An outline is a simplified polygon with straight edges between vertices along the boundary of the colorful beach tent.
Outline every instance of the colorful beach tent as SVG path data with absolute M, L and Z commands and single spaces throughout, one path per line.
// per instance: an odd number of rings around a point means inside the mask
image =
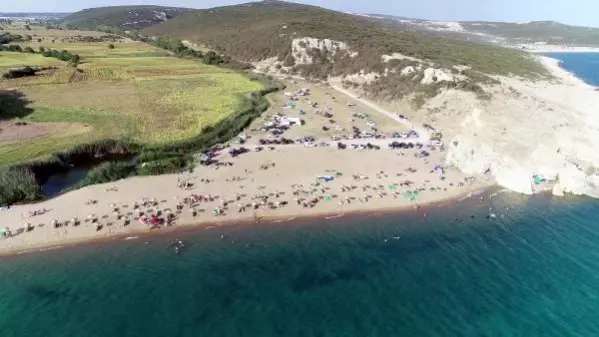
M 542 183 L 545 180 L 542 176 L 536 175 L 533 176 L 534 182 L 537 186 L 538 185 Z

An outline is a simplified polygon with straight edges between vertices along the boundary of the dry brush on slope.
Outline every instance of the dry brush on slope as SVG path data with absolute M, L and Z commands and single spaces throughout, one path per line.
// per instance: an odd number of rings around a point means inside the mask
M 269 1 L 208 9 L 186 13 L 166 22 L 145 29 L 140 32 L 148 36 L 168 36 L 205 45 L 241 61 L 254 62 L 277 58 L 274 65 L 278 72 L 319 79 L 334 77 L 345 79 L 357 75 L 371 75 L 366 81 L 362 79 L 353 83 L 364 87 L 370 94 L 390 98 L 400 98 L 414 91 L 433 94 L 444 88 L 457 88 L 484 94 L 480 85 L 493 82 L 489 75 L 506 75 L 530 78 L 538 78 L 548 75 L 543 67 L 526 53 L 497 47 L 447 39 L 409 30 L 385 27 L 379 21 L 329 10 L 317 7 L 277 1 Z M 455 75 L 444 81 L 434 74 L 435 71 Z M 417 71 L 410 77 L 400 75 L 411 65 Z M 398 56 L 385 59 L 385 55 Z M 432 80 L 422 80 L 428 75 Z

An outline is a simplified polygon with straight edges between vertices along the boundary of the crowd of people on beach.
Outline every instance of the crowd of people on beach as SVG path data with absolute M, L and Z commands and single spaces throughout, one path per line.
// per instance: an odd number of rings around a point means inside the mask
M 114 225 L 127 226 L 134 221 L 151 230 L 171 227 L 182 221 L 191 222 L 202 213 L 206 213 L 206 208 L 211 208 L 213 218 L 227 218 L 232 211 L 237 213 L 258 212 L 265 215 L 289 205 L 289 199 L 293 197 L 293 203 L 301 208 L 314 208 L 321 204 L 335 202 L 337 209 L 356 202 L 363 204 L 370 203 L 373 199 L 396 198 L 402 197 L 416 204 L 421 193 L 429 193 L 462 187 L 471 182 L 471 177 L 449 183 L 442 174 L 442 170 L 431 170 L 431 179 L 418 183 L 405 179 L 417 170 L 409 168 L 404 171 L 394 173 L 381 170 L 372 175 L 354 173 L 350 175 L 352 183 L 343 182 L 338 184 L 336 180 L 344 179 L 343 173 L 333 170 L 328 171 L 329 175 L 319 176 L 311 183 L 294 183 L 289 185 L 290 194 L 277 190 L 267 193 L 267 186 L 258 186 L 253 193 L 232 193 L 234 198 L 227 198 L 210 194 L 192 193 L 175 201 L 172 208 L 165 206 L 166 200 L 160 202 L 155 198 L 146 198 L 127 204 L 110 204 L 112 214 L 105 214 L 100 217 L 91 212 L 82 223 L 94 225 L 97 232 Z M 177 177 L 177 186 L 185 190 L 198 190 L 203 185 L 196 185 L 191 182 L 194 178 L 205 184 L 215 182 L 211 179 L 188 176 L 184 179 Z M 24 215 L 27 220 L 24 226 L 16 229 L 19 233 L 32 231 L 35 227 L 29 220 L 52 211 L 44 209 L 36 209 Z M 51 228 L 60 229 L 79 226 L 82 222 L 75 218 L 65 220 L 54 219 L 50 221 Z M 225 179 L 228 184 L 235 183 L 240 184 L 244 181 L 244 177 L 237 176 Z M 1 235 L 9 238 L 16 231 L 6 227 Z M 98 206 L 99 200 L 89 200 L 84 203 L 89 207 Z M 390 183 L 388 179 L 401 176 L 402 180 Z M 432 183 L 435 176 L 439 184 Z M 246 170 L 246 174 L 250 177 L 251 171 Z M 386 180 L 384 184 L 376 181 Z M 122 211 L 129 208 L 129 212 Z M 244 185 L 237 188 L 243 189 Z
M 276 216 L 286 212 L 278 210 L 295 207 L 298 213 L 314 213 L 313 209 L 321 209 L 325 211 L 339 211 L 359 209 L 355 204 L 373 204 L 378 200 L 403 198 L 413 205 L 417 205 L 422 194 L 463 187 L 471 183 L 470 178 L 448 182 L 443 167 L 429 163 L 429 156 L 417 157 L 419 148 L 405 149 L 406 153 L 413 151 L 416 158 L 408 158 L 430 167 L 430 171 L 422 172 L 410 166 L 396 173 L 389 166 L 374 172 L 354 172 L 348 175 L 336 170 L 325 170 L 324 174 L 312 178 L 308 176 L 283 188 L 280 184 L 271 187 L 264 185 L 256 186 L 255 175 L 281 171 L 275 160 L 266 160 L 253 167 L 247 167 L 242 173 L 238 171 L 235 175 L 225 177 L 222 169 L 232 167 L 244 151 L 228 151 L 231 161 L 220 162 L 218 157 L 227 153 L 225 144 L 220 148 L 210 149 L 208 158 L 202 162 L 203 170 L 220 170 L 218 174 L 205 175 L 194 173 L 194 169 L 182 171 L 176 178 L 177 195 L 174 201 L 145 197 L 133 202 L 111 203 L 109 213 L 98 215 L 91 210 L 104 211 L 105 200 L 89 199 L 84 204 L 91 212 L 83 222 L 74 217 L 67 219 L 51 219 L 49 227 L 66 234 L 69 229 L 84 226 L 94 226 L 96 232 L 113 234 L 111 229 L 118 228 L 114 233 L 123 233 L 122 228 L 129 226 L 141 229 L 156 230 L 182 224 L 243 218 L 249 212 L 255 220 L 266 216 Z M 8 227 L 0 231 L 0 236 L 7 237 L 30 232 L 37 228 L 45 227 L 43 223 L 34 226 L 33 221 L 42 215 L 45 220 L 54 211 L 41 208 L 30 211 L 23 215 L 25 225 Z M 428 180 L 411 179 L 412 174 L 427 175 Z M 182 243 L 176 243 L 171 246 L 178 252 L 183 247 Z M 299 91 L 298 96 L 310 96 L 309 91 Z M 215 193 L 215 183 L 226 187 Z M 106 192 L 118 192 L 118 187 L 106 188 Z M 404 156 L 403 148 L 401 152 L 391 152 L 391 155 Z M 317 103 L 311 102 L 311 107 L 316 107 Z

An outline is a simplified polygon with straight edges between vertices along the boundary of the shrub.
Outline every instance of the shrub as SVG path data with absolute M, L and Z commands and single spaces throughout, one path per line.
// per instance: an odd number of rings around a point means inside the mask
M 90 171 L 87 176 L 69 189 L 75 189 L 90 185 L 110 182 L 126 178 L 134 174 L 136 169 L 134 164 L 119 162 L 107 162 Z
M 108 44 L 108 49 L 112 49 L 110 50 L 115 49 L 115 45 L 113 44 Z
M 19 69 L 12 69 L 2 75 L 3 79 L 12 79 L 26 77 L 31 76 L 35 76 L 36 74 L 36 69 L 26 66 L 26 67 Z
M 37 182 L 35 176 L 31 170 L 21 167 L 5 167 L 0 169 L 0 192 L 0 205 L 10 205 L 19 202 L 34 201 L 41 197 L 41 188 Z

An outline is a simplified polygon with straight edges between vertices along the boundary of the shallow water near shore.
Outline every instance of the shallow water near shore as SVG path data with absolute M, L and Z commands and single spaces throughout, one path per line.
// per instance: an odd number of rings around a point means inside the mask
M 576 76 L 588 83 L 589 85 L 599 86 L 599 53 L 545 53 L 544 55 L 561 61 L 560 65 L 563 69 L 576 74 Z
M 373 216 L 361 215 L 334 219 L 232 226 L 88 245 L 0 259 L 0 329 L 3 336 L 374 336 L 589 336 L 599 334 L 599 303 L 593 299 L 599 296 L 599 223 L 593 220 L 599 210 L 599 201 L 582 198 L 527 197 L 510 194 L 502 194 L 482 202 L 477 198 L 427 211 L 430 216 L 423 218 L 423 211 Z M 188 246 L 179 257 L 166 245 L 176 237 L 184 239 Z

